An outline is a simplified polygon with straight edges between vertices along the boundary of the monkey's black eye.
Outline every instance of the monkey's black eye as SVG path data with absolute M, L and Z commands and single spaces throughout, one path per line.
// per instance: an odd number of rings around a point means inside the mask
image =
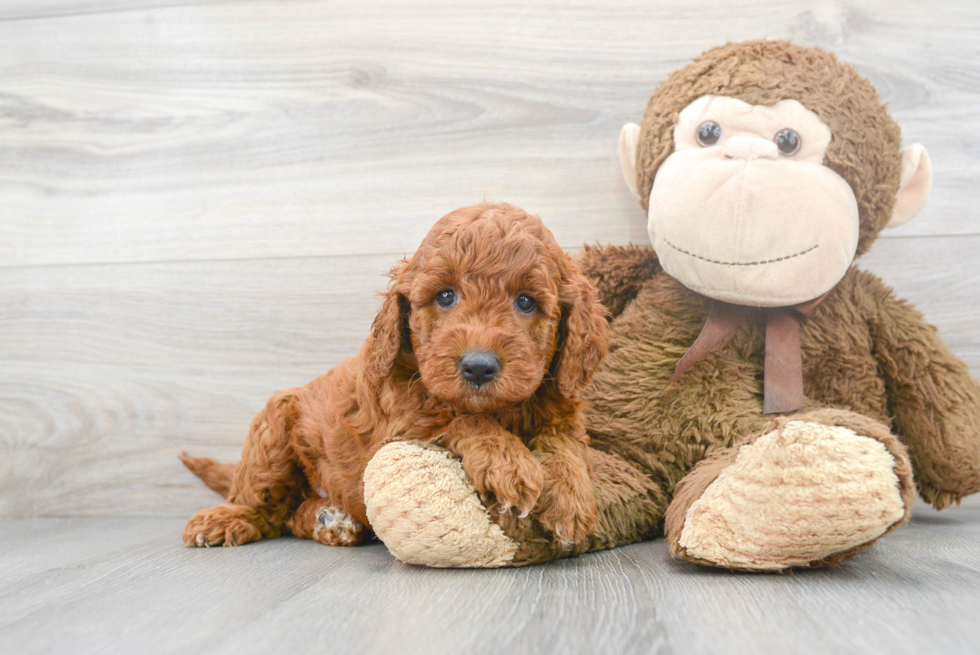
M 536 309 L 537 305 L 536 301 L 533 298 L 526 294 L 523 293 L 518 295 L 514 303 L 516 309 L 524 313 L 531 313 Z
M 445 289 L 437 293 L 435 298 L 438 305 L 444 308 L 449 308 L 455 305 L 457 301 L 456 295 L 454 289 Z
M 802 144 L 802 140 L 798 132 L 790 128 L 784 128 L 778 132 L 773 139 L 782 155 L 790 156 L 798 152 Z
M 722 131 L 720 126 L 717 122 L 709 120 L 699 125 L 697 132 L 697 141 L 702 146 L 711 146 L 717 144 L 720 139 Z

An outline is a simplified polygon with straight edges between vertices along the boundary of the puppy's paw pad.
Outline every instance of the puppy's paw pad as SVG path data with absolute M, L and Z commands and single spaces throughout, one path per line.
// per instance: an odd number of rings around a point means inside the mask
M 327 507 L 319 510 L 313 532 L 313 538 L 317 541 L 326 545 L 337 546 L 355 546 L 362 542 L 364 534 L 364 526 L 357 522 L 350 516 L 341 510 L 335 508 Z

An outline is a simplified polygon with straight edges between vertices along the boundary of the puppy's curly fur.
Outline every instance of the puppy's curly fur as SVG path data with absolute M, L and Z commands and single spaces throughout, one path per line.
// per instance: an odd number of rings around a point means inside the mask
M 412 258 L 398 263 L 369 336 L 358 353 L 304 387 L 276 393 L 254 419 L 238 466 L 182 456 L 184 463 L 228 502 L 195 514 L 187 524 L 183 539 L 188 546 L 235 545 L 278 536 L 284 530 L 331 545 L 356 545 L 371 533 L 363 497 L 363 471 L 379 447 L 393 439 L 438 442 L 461 457 L 466 472 L 486 501 L 524 515 L 536 510 L 542 523 L 561 540 L 572 543 L 585 537 L 597 522 L 596 498 L 590 481 L 586 454 L 587 438 L 580 395 L 607 350 L 608 324 L 594 289 L 539 218 L 510 205 L 485 203 L 451 212 L 435 225 Z M 478 386 L 465 378 L 459 363 L 464 353 L 493 353 L 500 367 L 491 380 Z M 446 290 L 453 290 L 454 304 L 441 306 Z

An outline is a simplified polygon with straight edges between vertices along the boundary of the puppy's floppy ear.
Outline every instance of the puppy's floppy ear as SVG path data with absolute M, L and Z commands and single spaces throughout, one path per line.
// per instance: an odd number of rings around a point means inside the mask
M 560 294 L 560 303 L 562 307 L 562 323 L 560 331 L 557 378 L 560 393 L 566 397 L 577 397 L 591 381 L 592 376 L 608 349 L 609 327 L 606 317 L 607 311 L 598 301 L 595 288 L 568 257 L 568 266 Z
M 396 358 L 403 348 L 410 348 L 407 324 L 410 306 L 406 296 L 408 288 L 408 275 L 409 261 L 403 261 L 391 271 L 392 280 L 383 297 L 382 304 L 372 324 L 366 356 L 365 373 L 366 381 L 372 390 L 378 390 L 385 379 L 391 374 Z

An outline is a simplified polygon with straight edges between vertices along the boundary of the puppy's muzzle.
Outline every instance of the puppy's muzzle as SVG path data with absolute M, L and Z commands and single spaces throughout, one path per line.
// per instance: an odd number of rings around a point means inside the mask
M 501 367 L 500 362 L 495 354 L 485 351 L 467 351 L 461 358 L 459 362 L 459 370 L 464 379 L 473 386 L 479 387 L 493 380 L 499 372 Z

